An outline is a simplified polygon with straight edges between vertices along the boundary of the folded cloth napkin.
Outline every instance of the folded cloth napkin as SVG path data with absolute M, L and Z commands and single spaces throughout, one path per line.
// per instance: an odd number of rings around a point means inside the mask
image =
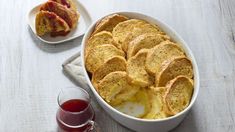
M 82 62 L 81 58 L 80 54 L 81 55 L 79 51 L 78 53 L 71 57 L 62 64 L 63 70 L 78 83 L 79 86 L 83 88 L 88 88 L 88 85 L 86 80 L 84 76 L 84 74 L 82 69 L 82 65 L 81 61 Z

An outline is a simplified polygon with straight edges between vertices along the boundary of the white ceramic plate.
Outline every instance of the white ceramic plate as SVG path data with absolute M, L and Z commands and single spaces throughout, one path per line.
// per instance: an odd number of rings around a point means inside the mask
M 65 36 L 62 36 L 52 37 L 48 34 L 43 36 L 39 36 L 36 34 L 35 25 L 35 19 L 36 15 L 39 11 L 40 7 L 40 5 L 37 6 L 30 10 L 28 14 L 28 23 L 31 29 L 36 36 L 42 41 L 49 44 L 56 44 L 68 41 L 76 38 L 82 35 L 86 32 L 86 30 L 91 24 L 92 20 L 88 12 L 84 6 L 79 2 L 76 0 L 74 0 L 74 3 L 77 5 L 78 11 L 80 14 L 79 23 L 78 21 L 78 26 L 74 29 L 71 30 L 70 33 Z

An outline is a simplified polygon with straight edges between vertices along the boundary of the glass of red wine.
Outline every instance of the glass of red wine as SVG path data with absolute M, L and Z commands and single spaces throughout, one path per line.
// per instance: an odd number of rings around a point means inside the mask
M 57 100 L 58 102 L 59 108 L 57 112 L 56 119 L 59 127 L 59 131 L 62 132 L 98 132 L 100 131 L 98 125 L 94 122 L 95 116 L 94 110 L 93 109 L 91 105 L 91 100 L 88 93 L 83 89 L 81 88 L 76 87 L 74 88 L 68 88 L 62 89 L 58 96 Z

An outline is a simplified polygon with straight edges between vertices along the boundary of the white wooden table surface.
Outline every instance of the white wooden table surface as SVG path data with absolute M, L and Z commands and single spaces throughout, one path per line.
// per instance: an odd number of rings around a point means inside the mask
M 95 20 L 104 15 L 114 11 L 135 11 L 147 14 L 157 18 L 168 24 L 177 31 L 188 44 L 195 56 L 200 69 L 201 84 L 199 96 L 193 108 L 183 122 L 173 131 L 178 132 L 235 132 L 235 0 L 122 0 L 80 0 L 89 11 L 93 19 Z M 26 15 L 30 8 L 46 0 L 1 0 L 0 5 L 0 16 L 1 20 L 0 25 L 0 132 L 55 132 L 57 126 L 55 119 L 57 107 L 56 97 L 60 89 L 65 87 L 76 86 L 76 84 L 71 81 L 63 74 L 61 66 L 63 61 L 80 50 L 81 38 L 59 45 L 48 45 L 41 42 L 33 35 L 26 23 Z M 93 105 L 96 109 L 97 122 L 101 124 L 104 132 L 128 132 L 132 131 L 118 124 L 105 113 L 93 98 Z

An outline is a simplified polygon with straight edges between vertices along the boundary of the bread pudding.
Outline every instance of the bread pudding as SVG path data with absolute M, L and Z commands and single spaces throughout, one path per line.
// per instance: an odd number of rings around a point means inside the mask
M 113 14 L 104 18 L 97 23 L 93 32 L 85 45 L 85 67 L 90 76 L 93 85 L 101 97 L 109 104 L 116 109 L 124 113 L 138 118 L 149 119 L 163 119 L 174 115 L 184 110 L 190 103 L 194 87 L 194 76 L 192 63 L 185 53 L 184 49 L 169 36 L 157 25 L 152 24 L 146 21 L 138 19 L 132 19 L 119 14 Z
M 65 1 L 62 1 L 50 0 L 45 3 L 41 5 L 39 13 L 36 15 L 35 24 L 37 35 L 42 36 L 46 34 L 50 33 L 50 35 L 54 37 L 57 36 L 63 36 L 68 34 L 72 29 L 76 28 L 77 24 L 78 24 L 79 14 L 74 8 L 68 8 L 68 6 Z M 48 14 L 54 14 L 50 16 L 54 16 L 55 17 L 50 17 L 48 18 Z M 58 24 L 54 22 L 58 22 L 58 21 L 62 24 Z M 47 17 L 48 19 L 46 20 Z

